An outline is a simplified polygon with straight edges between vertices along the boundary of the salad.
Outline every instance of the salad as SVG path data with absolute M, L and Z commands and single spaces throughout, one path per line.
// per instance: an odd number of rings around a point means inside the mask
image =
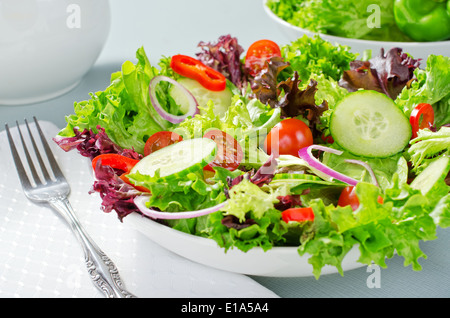
M 103 91 L 91 93 L 90 99 L 74 103 L 74 113 L 66 117 L 67 125 L 53 140 L 65 151 L 75 150 L 92 161 L 95 179 L 91 192 L 101 195 L 103 212 L 115 212 L 120 222 L 131 213 L 137 213 L 179 231 L 215 240 L 224 251 L 234 248 L 244 251 L 259 247 L 266 251 L 278 246 L 296 246 L 300 257 L 306 254 L 317 278 L 326 264 L 334 266 L 343 274 L 341 263 L 347 252 L 355 246 L 359 247 L 361 263 L 386 266 L 385 260 L 396 254 L 415 270 L 421 270 L 419 259 L 427 257 L 420 248 L 420 241 L 436 239 L 436 228 L 450 226 L 450 57 L 429 55 L 426 68 L 420 68 L 420 62 L 398 48 L 375 52 L 360 59 L 345 46 L 334 45 L 318 37 L 304 37 L 283 46 L 269 40 L 258 40 L 245 50 L 232 35 L 223 35 L 216 42 L 199 42 L 196 56 L 177 55 L 160 57 L 157 67 L 151 64 L 143 47 L 136 51 L 137 62 L 125 61 L 120 71 L 112 74 L 110 85 Z
M 322 0 L 267 0 L 266 4 L 269 9 L 279 17 L 293 25 L 315 32 L 350 38 L 380 41 L 411 42 L 444 41 L 450 39 L 450 1 L 446 0 L 342 0 L 338 1 Z

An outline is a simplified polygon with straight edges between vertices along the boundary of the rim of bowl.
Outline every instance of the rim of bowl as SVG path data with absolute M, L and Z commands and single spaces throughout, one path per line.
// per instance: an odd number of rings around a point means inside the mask
M 381 41 L 349 38 L 330 35 L 318 32 L 315 32 L 295 26 L 277 16 L 267 5 L 267 0 L 263 0 L 263 5 L 264 9 L 268 15 L 270 17 L 278 23 L 293 30 L 304 33 L 310 36 L 318 35 L 330 41 L 334 41 L 338 42 L 343 40 L 353 44 L 358 44 L 365 43 L 375 45 L 392 46 L 390 47 L 399 46 L 406 47 L 429 46 L 436 46 L 441 47 L 450 46 L 450 40 L 443 41 L 427 42 L 407 42 L 385 41 Z
M 161 231 L 165 231 L 166 233 L 170 233 L 170 235 L 189 241 L 193 242 L 193 241 L 197 242 L 202 245 L 207 246 L 211 248 L 220 248 L 215 240 L 208 238 L 186 233 L 172 228 L 163 224 L 161 224 L 149 218 L 138 212 L 132 213 L 136 218 L 130 222 L 134 222 L 139 216 L 139 220 L 148 224 L 152 227 L 157 227 Z M 298 246 L 274 246 L 270 249 L 272 252 L 283 253 L 291 253 L 297 251 Z M 250 253 L 256 253 L 264 250 L 260 247 L 255 247 L 248 251 L 254 251 Z M 238 250 L 238 254 L 243 251 Z

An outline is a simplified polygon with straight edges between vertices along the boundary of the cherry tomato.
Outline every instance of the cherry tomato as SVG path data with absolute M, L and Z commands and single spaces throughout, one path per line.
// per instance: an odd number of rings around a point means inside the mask
M 170 65 L 173 71 L 181 75 L 195 80 L 201 84 L 205 88 L 212 91 L 223 91 L 226 87 L 226 80 L 225 76 L 211 67 L 207 66 L 200 61 L 194 58 L 184 55 L 174 55 L 171 59 L 171 63 Z
M 298 157 L 298 153 L 299 149 L 309 146 L 313 144 L 313 137 L 310 129 L 303 121 L 293 118 L 285 119 L 273 127 L 267 136 L 264 143 L 265 149 L 269 155 L 273 153 L 291 155 Z
M 242 160 L 243 156 L 243 152 L 241 147 L 237 141 L 230 135 L 220 130 L 215 129 L 207 132 L 202 138 L 208 138 L 215 141 L 217 145 L 217 152 L 215 158 L 204 168 L 205 170 L 214 171 L 213 168 L 218 166 L 226 169 L 232 171 L 238 168 Z
M 313 221 L 314 219 L 314 213 L 312 208 L 310 207 L 306 207 L 302 208 L 291 208 L 284 211 L 281 214 L 283 221 L 287 223 L 290 221 L 302 222 L 307 221 Z
M 156 133 L 149 137 L 145 144 L 144 149 L 144 156 L 146 156 L 158 150 L 167 146 L 183 140 L 183 138 L 179 135 L 173 132 L 167 131 L 161 131 Z
M 279 46 L 274 41 L 264 39 L 254 42 L 249 48 L 246 55 L 245 62 L 245 66 L 249 71 L 250 75 L 255 76 L 264 68 L 266 61 L 275 56 L 281 57 L 281 52 Z
M 410 118 L 410 123 L 412 127 L 412 138 L 416 138 L 418 133 L 419 129 L 431 128 L 434 123 L 434 111 L 431 105 L 426 103 L 421 103 L 415 107 L 411 113 Z
M 353 186 L 348 186 L 343 189 L 343 190 L 338 200 L 338 206 L 344 207 L 350 205 L 353 211 L 354 211 L 359 207 L 360 203 L 358 198 L 356 194 L 355 187 Z M 377 201 L 381 204 L 383 203 L 383 198 L 379 196 Z

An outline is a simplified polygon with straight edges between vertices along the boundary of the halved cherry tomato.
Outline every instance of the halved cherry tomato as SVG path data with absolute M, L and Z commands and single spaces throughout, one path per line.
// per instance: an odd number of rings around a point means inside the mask
M 298 157 L 298 153 L 299 149 L 309 146 L 313 144 L 313 137 L 310 128 L 301 120 L 294 118 L 285 119 L 273 127 L 267 136 L 264 143 L 265 149 L 269 155 L 273 153 L 291 155 Z
M 183 140 L 183 138 L 179 135 L 173 132 L 167 131 L 161 131 L 154 134 L 148 138 L 145 144 L 144 149 L 144 156 L 146 156 L 158 150 L 167 146 Z
M 138 190 L 142 192 L 149 192 L 149 190 L 144 187 L 136 186 L 130 182 L 127 176 L 130 171 L 139 161 L 139 160 L 134 159 L 117 154 L 102 154 L 92 159 L 92 166 L 95 172 L 98 161 L 101 160 L 101 165 L 109 166 L 114 169 L 118 169 L 124 172 L 118 177 L 126 183 L 134 187 Z
M 415 107 L 411 113 L 410 118 L 410 123 L 412 127 L 412 138 L 416 138 L 418 133 L 419 129 L 431 128 L 434 124 L 434 111 L 431 105 L 426 103 L 421 103 Z
M 249 71 L 250 75 L 255 76 L 264 68 L 266 61 L 275 56 L 281 57 L 281 52 L 279 46 L 274 42 L 270 40 L 263 39 L 255 42 L 251 45 L 247 51 L 245 62 L 245 66 Z
M 175 55 L 172 56 L 170 65 L 173 71 L 181 75 L 195 80 L 201 84 L 205 88 L 212 91 L 223 91 L 226 87 L 226 79 L 224 75 L 210 67 L 207 66 L 200 61 L 194 58 L 184 55 Z
M 239 143 L 230 135 L 220 130 L 214 129 L 207 132 L 202 138 L 208 138 L 216 142 L 217 146 L 217 152 L 215 158 L 204 168 L 205 170 L 214 171 L 213 168 L 218 166 L 226 169 L 232 171 L 236 169 L 240 164 L 242 160 L 243 156 L 243 152 L 241 147 Z
M 300 222 L 309 221 L 314 221 L 314 213 L 312 208 L 310 207 L 304 207 L 302 208 L 291 208 L 284 211 L 281 214 L 283 221 L 287 223 L 290 221 Z
M 359 207 L 360 203 L 358 198 L 356 194 L 355 187 L 353 186 L 348 186 L 343 189 L 343 190 L 338 200 L 338 206 L 344 207 L 350 205 L 353 211 L 354 211 Z M 377 200 L 381 205 L 383 203 L 383 199 L 380 195 Z

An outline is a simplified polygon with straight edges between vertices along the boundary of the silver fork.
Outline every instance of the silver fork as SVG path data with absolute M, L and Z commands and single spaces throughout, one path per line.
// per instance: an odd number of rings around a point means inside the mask
M 85 256 L 85 261 L 88 272 L 95 286 L 106 296 L 110 298 L 134 298 L 135 296 L 126 290 L 124 287 L 116 267 L 106 254 L 101 250 L 89 236 L 83 228 L 76 215 L 68 199 L 70 191 L 70 187 L 54 157 L 36 118 L 33 117 L 50 168 L 48 171 L 42 158 L 35 140 L 31 131 L 27 120 L 25 118 L 25 123 L 27 128 L 31 143 L 35 152 L 35 159 L 37 159 L 43 179 L 41 180 L 33 162 L 34 161 L 28 150 L 18 122 L 16 123 L 20 138 L 24 148 L 24 152 L 31 176 L 28 176 L 13 140 L 11 133 L 7 123 L 5 126 L 13 158 L 15 162 L 20 181 L 22 185 L 24 193 L 28 199 L 37 203 L 49 204 L 53 208 L 67 221 L 82 246 Z M 49 172 L 53 174 L 52 178 Z

